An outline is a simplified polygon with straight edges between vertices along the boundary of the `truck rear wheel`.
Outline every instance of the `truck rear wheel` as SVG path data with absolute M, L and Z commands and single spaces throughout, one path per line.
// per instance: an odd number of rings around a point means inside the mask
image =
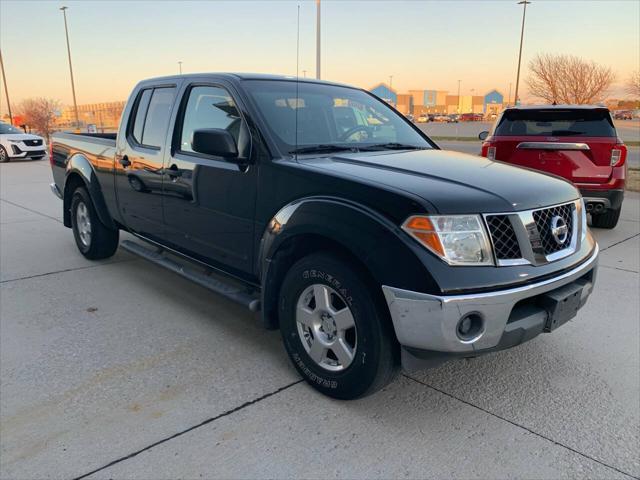
M 374 393 L 392 381 L 398 370 L 398 347 L 384 303 L 371 289 L 360 272 L 338 257 L 325 253 L 316 253 L 303 258 L 292 266 L 285 277 L 281 288 L 279 317 L 281 333 L 285 347 L 295 367 L 307 382 L 320 392 L 332 397 L 342 399 L 353 399 Z
M 621 212 L 621 207 L 617 209 L 612 209 L 608 210 L 603 213 L 599 214 L 592 214 L 592 226 L 596 228 L 613 229 L 618 223 Z
M 94 260 L 107 258 L 112 256 L 118 248 L 119 238 L 119 231 L 110 229 L 103 225 L 98 217 L 88 192 L 85 188 L 79 187 L 74 191 L 71 203 L 71 218 L 72 228 L 77 247 L 86 258 Z

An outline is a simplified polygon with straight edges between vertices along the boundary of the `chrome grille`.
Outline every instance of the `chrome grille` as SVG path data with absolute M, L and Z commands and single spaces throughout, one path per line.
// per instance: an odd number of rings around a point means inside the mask
M 571 239 L 573 235 L 573 212 L 574 204 L 566 204 L 550 208 L 534 211 L 533 216 L 536 226 L 539 232 L 543 250 L 546 255 L 554 253 L 569 247 Z M 567 240 L 562 243 L 558 243 L 555 239 L 552 233 L 552 219 L 557 216 L 561 217 L 567 226 L 568 230 Z
M 508 215 L 489 215 L 486 219 L 494 249 L 495 255 L 498 260 L 512 260 L 522 258 L 522 254 L 514 228 Z
M 484 214 L 485 224 L 490 237 L 497 266 L 534 265 L 543 265 L 560 259 L 570 255 L 580 248 L 582 231 L 587 228 L 583 223 L 583 207 L 581 201 L 574 201 L 569 203 L 533 210 L 511 212 Z M 561 226 L 566 225 L 566 238 L 562 241 L 563 234 L 561 227 L 556 231 L 557 240 L 553 233 L 552 228 Z M 559 219 L 554 217 L 560 217 L 564 222 Z

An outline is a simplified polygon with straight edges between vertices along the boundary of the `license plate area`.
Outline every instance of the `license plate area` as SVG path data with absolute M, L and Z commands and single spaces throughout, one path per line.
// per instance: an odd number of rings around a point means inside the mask
M 583 290 L 586 286 L 583 282 L 576 282 L 564 286 L 543 295 L 539 297 L 539 304 L 547 310 L 548 316 L 544 329 L 545 332 L 550 332 L 561 326 L 576 316 L 577 312 L 581 305 Z

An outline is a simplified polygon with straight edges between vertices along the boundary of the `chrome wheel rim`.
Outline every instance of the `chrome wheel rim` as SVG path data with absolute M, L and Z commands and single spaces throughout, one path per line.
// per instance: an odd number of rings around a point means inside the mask
M 357 345 L 357 333 L 353 314 L 340 294 L 330 287 L 323 284 L 313 284 L 305 289 L 301 294 L 298 300 L 296 310 L 296 321 L 299 337 L 309 357 L 319 366 L 329 371 L 341 371 L 349 367 L 355 356 Z
M 91 224 L 88 209 L 84 202 L 79 202 L 76 208 L 76 223 L 79 237 L 81 242 L 85 247 L 89 247 L 91 242 Z
M 3 148 L 0 148 L 0 161 L 4 162 L 5 161 L 7 157 L 7 153 L 6 152 Z

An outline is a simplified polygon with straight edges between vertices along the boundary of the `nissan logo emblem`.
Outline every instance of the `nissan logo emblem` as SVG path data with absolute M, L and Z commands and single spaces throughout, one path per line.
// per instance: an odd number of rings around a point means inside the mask
M 566 241 L 568 237 L 569 231 L 567 224 L 562 216 L 557 215 L 552 218 L 550 223 L 551 227 L 551 233 L 555 241 L 559 245 L 563 245 Z

